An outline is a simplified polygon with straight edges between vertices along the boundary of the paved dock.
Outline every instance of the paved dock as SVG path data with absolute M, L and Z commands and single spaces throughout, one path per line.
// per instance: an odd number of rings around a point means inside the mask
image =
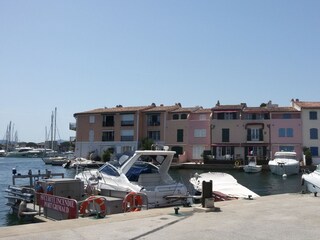
M 285 194 L 262 197 L 252 200 L 236 200 L 221 202 L 216 202 L 214 212 L 196 205 L 192 207 L 181 207 L 176 215 L 174 207 L 148 210 L 139 212 L 109 215 L 102 219 L 90 218 L 82 218 L 71 220 L 30 224 L 0 228 L 0 239 L 8 239 L 23 240 L 30 239 L 34 240 L 38 239 L 59 240 L 66 239 L 70 240 L 97 239 L 153 239 L 199 239 L 224 239 L 240 240 L 257 239 L 283 239 L 298 240 L 319 239 L 320 227 L 320 197 L 315 197 L 311 194 Z

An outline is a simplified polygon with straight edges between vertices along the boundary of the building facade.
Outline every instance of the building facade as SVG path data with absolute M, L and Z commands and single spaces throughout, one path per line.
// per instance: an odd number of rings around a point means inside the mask
M 257 156 L 258 160 L 266 160 L 273 158 L 275 151 L 295 151 L 302 160 L 303 147 L 310 147 L 314 159 L 318 159 L 320 142 L 318 135 L 320 121 L 318 117 L 320 113 L 320 103 L 301 102 L 296 100 L 288 107 L 280 107 L 270 102 L 257 107 L 249 107 L 244 103 L 233 105 L 222 105 L 218 102 L 212 109 L 206 109 L 199 107 L 182 107 L 180 103 L 168 106 L 152 104 L 148 106 L 124 107 L 120 105 L 110 108 L 102 108 L 74 114 L 77 124 L 70 124 L 76 131 L 76 148 L 74 153 L 78 156 L 87 157 L 89 153 L 95 152 L 100 156 L 104 151 L 112 149 L 113 152 L 118 153 L 139 149 L 143 139 L 151 139 L 154 143 L 168 146 L 170 150 L 176 151 L 176 158 L 181 162 L 202 160 L 204 151 L 211 153 L 213 159 L 220 160 L 246 160 L 248 156 L 253 154 Z

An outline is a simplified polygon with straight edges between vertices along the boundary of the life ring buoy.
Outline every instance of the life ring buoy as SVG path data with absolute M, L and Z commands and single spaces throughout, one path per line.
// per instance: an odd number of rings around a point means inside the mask
M 235 165 L 237 168 L 240 164 L 240 161 L 235 161 Z
M 99 206 L 99 213 L 98 211 L 99 216 L 104 217 L 106 214 L 106 209 L 105 200 L 103 197 L 91 196 L 85 200 L 80 206 L 80 208 L 79 213 L 84 216 L 90 214 L 90 210 L 88 208 L 91 202 Z
M 123 205 L 122 205 L 124 213 L 125 212 L 140 211 L 143 204 L 143 200 L 142 196 L 135 192 L 129 192 L 125 197 L 123 201 Z

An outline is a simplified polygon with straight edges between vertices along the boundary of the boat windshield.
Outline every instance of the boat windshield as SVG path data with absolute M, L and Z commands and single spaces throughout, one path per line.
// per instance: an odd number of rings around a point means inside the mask
M 117 171 L 116 167 L 111 164 L 106 164 L 102 166 L 99 170 L 99 172 L 101 172 L 111 176 L 120 176 L 119 172 Z
M 275 157 L 278 159 L 289 159 L 296 160 L 296 156 L 294 155 L 279 155 Z
M 152 164 L 146 162 L 138 161 L 134 163 L 134 164 L 129 170 L 126 174 L 126 178 L 127 177 L 129 181 L 138 181 L 140 174 L 157 173 L 159 172 L 158 168 Z

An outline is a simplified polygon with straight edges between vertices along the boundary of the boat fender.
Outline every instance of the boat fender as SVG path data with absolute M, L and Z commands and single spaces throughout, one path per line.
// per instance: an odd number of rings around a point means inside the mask
M 49 183 L 47 187 L 46 192 L 48 194 L 53 195 L 53 189 L 54 189 L 52 185 Z
M 101 218 L 105 216 L 106 214 L 106 208 L 105 201 L 103 197 L 91 196 L 85 200 L 80 206 L 80 210 L 79 211 L 82 216 L 84 216 L 88 215 L 89 212 L 90 214 L 90 210 L 88 208 L 90 204 L 90 203 L 94 203 L 98 205 L 100 209 L 99 208 L 98 216 Z
M 38 182 L 37 182 L 34 188 L 36 189 L 34 190 L 38 193 L 43 193 L 44 191 L 40 183 Z
M 18 218 L 20 219 L 24 216 L 23 213 L 24 212 L 26 212 L 27 208 L 27 204 L 25 200 L 22 200 L 19 205 L 18 212 Z
M 125 197 L 123 201 L 123 205 L 122 205 L 124 213 L 125 212 L 131 212 L 140 211 L 143 204 L 143 201 L 142 196 L 135 192 L 129 192 Z
M 36 204 L 39 204 L 40 202 L 40 197 L 41 193 L 45 193 L 44 192 L 42 185 L 41 186 L 40 182 L 37 181 L 35 187 L 34 187 L 36 194 Z

